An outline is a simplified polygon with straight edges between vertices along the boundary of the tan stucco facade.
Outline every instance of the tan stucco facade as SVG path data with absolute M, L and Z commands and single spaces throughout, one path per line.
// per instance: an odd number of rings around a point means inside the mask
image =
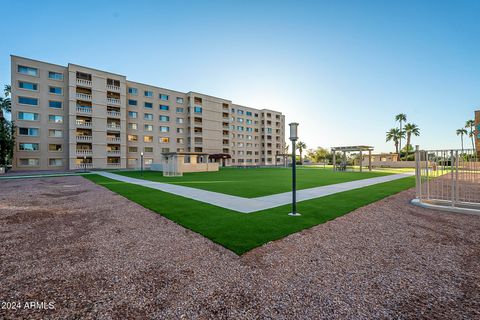
M 127 80 L 126 76 L 72 64 L 63 66 L 11 55 L 12 117 L 17 127 L 16 144 L 13 167 L 19 170 L 71 170 L 83 168 L 139 168 L 142 151 L 146 169 L 153 163 L 161 163 L 161 153 L 174 152 L 201 152 L 209 154 L 228 154 L 232 157 L 226 161 L 226 165 L 283 165 L 282 155 L 285 144 L 285 117 L 280 112 L 237 105 L 231 101 L 195 92 L 184 93 Z

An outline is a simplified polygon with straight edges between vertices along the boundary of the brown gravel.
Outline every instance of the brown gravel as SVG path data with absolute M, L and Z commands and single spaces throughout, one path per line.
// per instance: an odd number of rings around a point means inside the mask
M 410 190 L 368 206 L 333 221 L 296 234 L 254 250 L 240 257 L 207 239 L 80 177 L 58 177 L 58 178 L 0 181 L 0 301 L 25 301 L 54 302 L 55 310 L 0 310 L 0 318 L 79 318 L 88 319 L 169 318 L 204 319 L 220 318 L 333 319 L 359 319 L 382 318 L 411 319 L 480 319 L 480 217 L 438 212 L 408 205 L 413 194 Z

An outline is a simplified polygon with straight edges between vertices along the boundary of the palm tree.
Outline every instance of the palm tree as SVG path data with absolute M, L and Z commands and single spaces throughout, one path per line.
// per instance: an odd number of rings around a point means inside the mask
M 405 126 L 404 130 L 406 134 L 406 144 L 407 156 L 411 142 L 411 137 L 413 133 L 414 136 L 418 136 L 420 135 L 420 131 L 419 127 L 415 124 L 411 123 L 406 123 Z
M 5 97 L 0 97 L 0 119 L 4 119 L 4 113 L 10 113 L 11 111 L 11 100 L 9 97 L 11 93 L 11 86 L 9 85 L 5 85 L 4 89 L 4 93 Z
M 402 125 L 403 122 L 406 122 L 407 118 L 406 114 L 401 113 L 395 116 L 395 120 L 399 122 L 400 126 L 400 132 L 403 132 Z M 399 149 L 401 150 L 402 141 L 402 137 L 400 137 L 399 144 Z M 400 155 L 399 153 L 400 161 L 401 159 Z
M 470 120 L 466 121 L 465 129 L 469 129 L 469 132 L 468 132 L 470 139 L 471 137 L 472 149 L 475 149 L 474 136 L 475 121 L 473 120 Z
M 395 145 L 396 153 L 399 154 L 399 141 L 405 136 L 405 132 L 400 130 L 399 128 L 393 128 L 386 132 L 386 142 L 391 141 L 393 141 Z
M 461 137 L 461 145 L 462 155 L 464 151 L 464 147 L 463 136 L 467 134 L 468 133 L 466 129 L 462 128 L 461 129 L 457 129 L 456 132 L 457 136 L 460 135 Z
M 307 148 L 306 144 L 303 142 L 299 141 L 298 143 L 297 141 L 296 147 L 299 151 L 300 155 L 300 161 L 302 165 L 303 163 L 303 159 L 302 154 L 304 149 L 305 150 Z

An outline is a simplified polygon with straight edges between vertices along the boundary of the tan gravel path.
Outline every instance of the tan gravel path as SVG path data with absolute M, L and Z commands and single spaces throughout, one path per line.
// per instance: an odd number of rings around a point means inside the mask
M 136 318 L 179 319 L 204 319 L 221 318 L 244 319 L 272 318 L 279 319 L 360 319 L 383 318 L 410 319 L 480 319 L 480 217 L 442 213 L 408 205 L 413 194 L 410 190 L 362 208 L 342 217 L 256 249 L 240 257 L 207 239 L 80 177 L 60 177 L 40 179 L 0 181 L 0 301 L 21 301 L 54 302 L 55 310 L 0 310 L 0 319 L 20 318 L 123 319 Z

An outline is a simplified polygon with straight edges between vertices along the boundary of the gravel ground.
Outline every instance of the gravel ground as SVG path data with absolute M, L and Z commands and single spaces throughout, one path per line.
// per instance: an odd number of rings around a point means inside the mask
M 201 319 L 224 318 L 247 319 L 267 318 L 284 319 L 362 319 L 381 318 L 410 319 L 480 319 L 480 217 L 438 212 L 408 205 L 414 193 L 410 190 L 357 210 L 345 216 L 255 249 L 240 257 L 207 239 L 80 177 L 60 177 L 54 178 L 0 181 L 0 301 L 21 302 L 20 311 L 0 309 L 0 318 L 76 318 L 89 319 L 170 318 Z M 54 302 L 54 310 L 25 309 L 24 302 Z

